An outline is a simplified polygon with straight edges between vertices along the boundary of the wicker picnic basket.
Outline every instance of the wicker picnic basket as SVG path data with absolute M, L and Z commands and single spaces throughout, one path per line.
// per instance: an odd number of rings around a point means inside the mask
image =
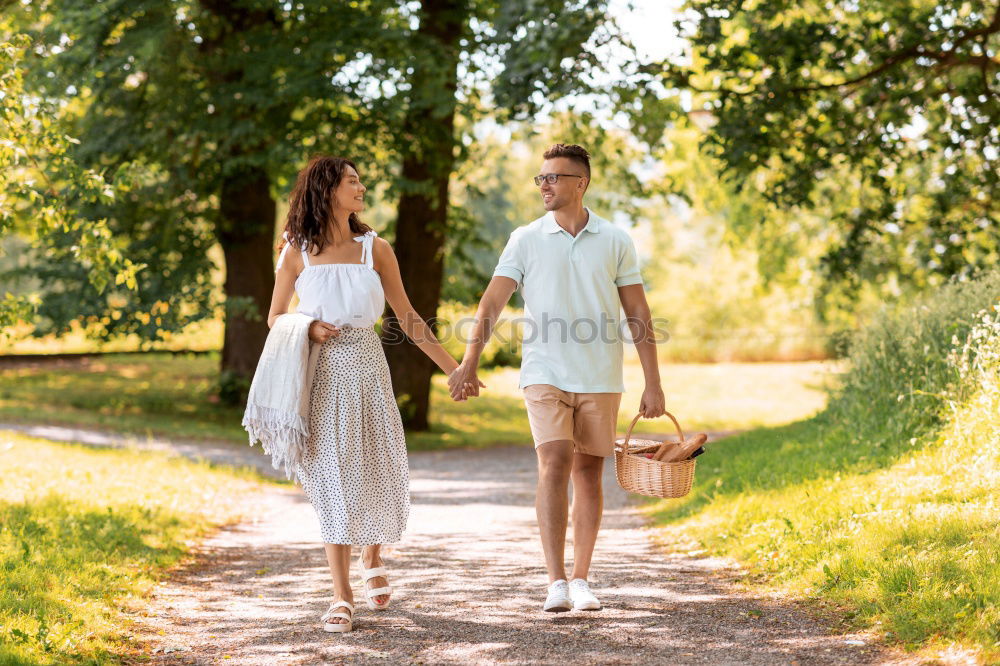
M 624 439 L 617 440 L 615 444 L 615 467 L 617 480 L 623 489 L 630 492 L 649 496 L 665 498 L 678 498 L 690 493 L 694 477 L 696 462 L 694 458 L 675 462 L 668 462 L 649 459 L 643 454 L 655 452 L 664 442 L 656 440 L 631 438 L 632 430 L 642 415 L 638 413 L 631 423 Z M 682 427 L 671 413 L 665 412 L 676 428 L 680 443 L 686 442 Z

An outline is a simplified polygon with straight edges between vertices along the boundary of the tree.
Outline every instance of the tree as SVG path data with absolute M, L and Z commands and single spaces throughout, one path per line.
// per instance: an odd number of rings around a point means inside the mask
M 423 0 L 418 13 L 418 28 L 408 43 L 410 49 L 408 91 L 400 142 L 395 143 L 401 164 L 402 195 L 399 202 L 395 243 L 402 274 L 417 313 L 425 319 L 434 319 L 441 293 L 448 234 L 468 220 L 449 215 L 449 188 L 456 161 L 466 156 L 465 143 L 455 129 L 456 114 L 461 113 L 469 126 L 482 114 L 481 97 L 491 93 L 495 104 L 488 109 L 502 118 L 531 115 L 554 97 L 590 88 L 584 77 L 599 66 L 598 48 L 616 38 L 603 1 L 566 3 L 556 0 L 521 0 L 502 2 L 470 2 L 466 0 Z M 386 348 L 394 379 L 394 386 L 407 426 L 416 429 L 427 429 L 433 364 L 413 345 L 389 344 Z M 403 339 L 396 321 L 388 319 L 384 339 L 392 341 Z
M 46 96 L 75 96 L 84 110 L 75 123 L 82 139 L 78 157 L 109 175 L 127 161 L 146 166 L 145 180 L 130 202 L 104 210 L 116 231 L 129 237 L 129 256 L 148 257 L 157 266 L 108 333 L 137 332 L 148 336 L 212 314 L 206 250 L 217 240 L 225 253 L 227 318 L 222 371 L 245 382 L 252 373 L 267 331 L 263 318 L 271 294 L 275 201 L 310 151 L 358 155 L 370 180 L 390 179 L 398 198 L 395 244 L 403 276 L 420 316 L 432 319 L 440 296 L 445 243 L 452 230 L 448 214 L 449 184 L 463 145 L 454 127 L 457 115 L 472 123 L 482 112 L 484 94 L 510 114 L 530 114 L 551 97 L 585 87 L 581 77 L 599 64 L 595 50 L 613 34 L 593 36 L 607 21 L 603 2 L 425 0 L 420 3 L 380 0 L 332 6 L 326 2 L 277 3 L 265 0 L 145 0 L 90 3 L 77 0 L 43 0 L 20 9 L 48 46 L 33 67 L 35 88 Z M 387 345 L 397 393 L 411 428 L 426 428 L 431 366 L 412 345 Z M 75 302 L 84 311 L 105 312 L 105 301 L 87 293 Z M 138 314 L 153 312 L 160 320 L 153 330 L 142 327 Z M 58 321 L 61 312 L 47 300 L 43 312 Z
M 1000 8 L 996 2 L 941 1 L 932 3 L 890 0 L 856 3 L 738 2 L 734 0 L 691 0 L 681 25 L 691 39 L 689 63 L 648 63 L 644 82 L 696 92 L 697 106 L 709 110 L 717 121 L 703 143 L 707 151 L 720 160 L 733 184 L 757 189 L 777 210 L 829 208 L 829 242 L 821 264 L 830 283 L 853 293 L 867 282 L 924 284 L 955 274 L 965 275 L 1000 260 L 998 164 L 1000 145 Z M 769 237 L 793 231 L 783 225 Z M 795 215 L 777 215 L 788 225 Z
M 444 269 L 443 251 L 448 230 L 449 185 L 455 162 L 455 122 L 461 42 L 466 35 L 470 9 L 465 0 L 423 0 L 418 17 L 418 26 L 413 37 L 413 54 L 409 80 L 410 96 L 402 117 L 401 140 L 397 145 L 401 162 L 401 180 L 405 185 L 399 200 L 395 232 L 395 248 L 403 281 L 415 310 L 425 320 L 434 319 L 440 298 Z M 428 426 L 430 385 L 433 363 L 413 345 L 396 343 L 405 339 L 397 320 L 393 317 L 385 320 L 383 327 L 386 353 L 393 373 L 393 385 L 404 420 L 413 429 L 426 430 Z
M 357 141 L 340 143 L 338 152 L 348 152 L 371 137 L 361 102 L 350 98 L 356 82 L 336 73 L 349 62 L 361 37 L 382 26 L 381 4 L 340 14 L 317 5 L 310 14 L 272 3 L 207 0 L 200 2 L 141 1 L 96 3 L 56 0 L 23 6 L 23 22 L 35 28 L 43 46 L 32 65 L 34 91 L 49 98 L 71 98 L 82 110 L 77 116 L 66 114 L 81 140 L 75 158 L 111 177 L 127 162 L 143 167 L 138 186 L 126 200 L 92 208 L 90 214 L 106 216 L 115 232 L 128 240 L 127 256 L 140 258 L 154 268 L 141 276 L 138 293 L 115 303 L 119 316 L 108 321 L 108 301 L 95 292 L 49 294 L 40 311 L 60 330 L 80 314 L 106 321 L 105 337 L 134 332 L 148 339 L 216 314 L 208 251 L 217 241 L 225 256 L 226 331 L 222 357 L 222 374 L 243 389 L 253 372 L 268 329 L 260 312 L 266 312 L 272 287 L 276 184 L 287 178 L 308 149 L 335 150 L 330 144 L 349 121 L 357 131 Z M 57 284 L 73 277 L 80 267 L 52 264 L 46 281 Z M 241 397 L 237 389 L 228 395 L 234 402 Z
M 49 101 L 30 96 L 25 90 L 21 66 L 31 46 L 27 35 L 13 33 L 6 21 L 0 21 L 0 34 L 10 35 L 9 41 L 0 42 L 0 172 L 0 235 L 18 233 L 51 258 L 62 255 L 71 257 L 82 266 L 82 277 L 97 293 L 103 293 L 111 283 L 130 290 L 136 287 L 136 272 L 144 268 L 125 257 L 104 220 L 89 220 L 80 216 L 77 207 L 83 204 L 112 200 L 127 189 L 127 183 L 107 181 L 94 171 L 85 169 L 71 159 L 68 149 L 76 140 L 61 133 L 55 121 L 58 113 Z M 0 303 L 0 326 L 5 328 L 33 316 L 39 305 L 37 297 L 14 294 L 6 290 Z

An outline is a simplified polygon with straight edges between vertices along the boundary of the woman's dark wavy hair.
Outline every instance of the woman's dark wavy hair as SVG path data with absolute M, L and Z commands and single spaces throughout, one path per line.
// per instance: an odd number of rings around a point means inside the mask
M 340 185 L 348 165 L 358 171 L 353 162 L 345 158 L 320 155 L 312 158 L 306 167 L 299 172 L 296 181 L 289 198 L 289 209 L 284 230 L 288 240 L 294 247 L 303 248 L 312 253 L 314 247 L 317 255 L 326 245 L 325 227 L 331 216 L 330 204 L 331 193 Z M 369 226 L 361 222 L 357 214 L 352 212 L 349 217 L 350 231 L 355 235 L 361 235 L 371 230 Z M 287 241 L 283 238 L 276 249 L 281 250 Z

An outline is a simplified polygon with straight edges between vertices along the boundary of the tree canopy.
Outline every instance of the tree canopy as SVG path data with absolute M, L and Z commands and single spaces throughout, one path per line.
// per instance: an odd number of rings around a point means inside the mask
M 616 36 L 604 2 L 453 0 L 276 3 L 270 0 L 155 0 L 117 1 L 41 0 L 15 8 L 18 25 L 38 41 L 26 77 L 32 94 L 66 101 L 64 120 L 81 141 L 73 157 L 109 180 L 126 164 L 133 165 L 135 185 L 127 198 L 93 203 L 86 212 L 93 218 L 106 218 L 113 235 L 124 239 L 126 256 L 151 268 L 139 274 L 139 290 L 110 297 L 90 289 L 46 294 L 39 310 L 51 330 L 60 331 L 80 315 L 102 321 L 107 336 L 136 332 L 149 340 L 227 308 L 222 367 L 247 385 L 267 332 L 262 315 L 270 300 L 276 205 L 311 152 L 351 155 L 361 165 L 369 183 L 384 183 L 398 210 L 391 229 L 401 269 L 419 315 L 432 319 L 440 297 L 447 238 L 473 229 L 466 218 L 449 216 L 449 190 L 457 161 L 464 158 L 474 123 L 488 112 L 500 118 L 529 115 L 554 98 L 575 90 L 593 90 L 586 74 L 601 65 L 598 49 Z M 425 426 L 431 366 L 414 347 L 388 349 L 405 415 Z M 80 266 L 61 262 L 31 269 L 47 286 L 76 281 Z M 225 302 L 214 302 L 209 249 L 218 243 L 224 252 Z
M 51 260 L 70 258 L 80 267 L 80 278 L 97 294 L 105 293 L 110 285 L 126 289 L 136 289 L 136 272 L 144 268 L 123 254 L 121 241 L 113 236 L 105 219 L 87 219 L 78 209 L 89 204 L 112 201 L 128 188 L 125 181 L 110 182 L 93 170 L 84 168 L 71 157 L 69 148 L 79 141 L 62 133 L 57 121 L 58 111 L 53 102 L 27 94 L 21 68 L 32 44 L 25 35 L 11 35 L 11 40 L 0 43 L 0 195 L 0 236 L 14 231 Z M 32 318 L 41 303 L 37 295 L 25 296 L 6 291 L 0 301 L 0 327 L 8 327 L 19 321 Z
M 738 2 L 734 0 L 691 0 L 679 25 L 690 41 L 689 61 L 648 63 L 642 68 L 645 83 L 693 93 L 695 111 L 708 110 L 716 120 L 703 145 L 720 162 L 737 188 L 754 188 L 778 211 L 825 209 L 819 227 L 808 227 L 791 215 L 760 216 L 762 225 L 777 218 L 779 228 L 767 237 L 804 232 L 826 244 L 822 264 L 829 281 L 853 289 L 867 282 L 924 284 L 952 275 L 967 275 L 1000 259 L 998 160 L 1000 156 L 1000 8 L 996 2 L 876 0 L 872 2 Z

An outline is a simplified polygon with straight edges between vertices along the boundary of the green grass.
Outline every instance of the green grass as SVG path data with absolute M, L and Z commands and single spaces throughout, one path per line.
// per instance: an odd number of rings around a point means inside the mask
M 850 369 L 840 377 L 830 407 L 812 418 L 781 427 L 756 430 L 725 440 L 700 459 L 693 492 L 683 499 L 653 501 L 649 507 L 665 544 L 732 556 L 746 564 L 752 584 L 780 587 L 794 595 L 834 604 L 852 626 L 865 627 L 907 647 L 935 651 L 955 643 L 990 663 L 1000 661 L 1000 421 L 1000 302 L 1000 273 L 978 283 L 954 285 L 910 311 L 888 313 L 854 340 Z
M 231 471 L 160 454 L 127 450 L 104 450 L 45 441 L 0 431 L 0 591 L 0 664 L 120 663 L 124 655 L 137 655 L 140 650 L 131 637 L 125 609 L 142 607 L 142 599 L 167 569 L 183 559 L 193 541 L 213 527 L 238 520 L 245 512 L 245 500 L 260 484 L 249 471 Z
M 971 644 L 996 659 L 1000 655 L 1000 516 L 996 503 L 1000 490 L 1000 400 L 976 414 L 977 422 L 958 435 L 956 425 L 933 442 L 894 447 L 882 434 L 869 433 L 868 439 L 823 417 L 779 428 L 759 430 L 731 438 L 700 459 L 693 493 L 681 500 L 660 500 L 650 507 L 656 522 L 666 527 L 662 534 L 665 543 L 678 547 L 696 539 L 697 548 L 738 558 L 759 576 L 758 581 L 780 586 L 797 596 L 823 598 L 842 604 L 854 625 L 879 629 L 910 647 L 956 640 Z
M 0 370 L 0 418 L 9 422 L 25 422 L 85 426 L 135 434 L 173 435 L 184 438 L 212 438 L 245 441 L 240 424 L 242 412 L 220 405 L 212 395 L 218 371 L 218 355 L 174 355 L 167 353 L 150 353 L 142 356 L 110 354 L 84 364 L 59 365 L 41 364 L 34 367 L 6 368 Z
M 134 434 L 217 439 L 243 443 L 247 438 L 240 424 L 243 411 L 219 405 L 212 396 L 218 365 L 218 355 L 154 353 L 141 355 L 112 354 L 84 363 L 0 369 L 0 421 L 86 426 Z M 827 362 L 776 364 L 665 364 L 661 367 L 668 406 L 686 430 L 746 428 L 783 423 L 810 415 L 822 407 L 826 398 L 822 388 L 836 368 Z M 449 399 L 444 375 L 434 376 L 432 400 L 432 432 L 411 434 L 408 439 L 411 450 L 531 443 L 530 433 L 518 383 L 518 369 L 496 367 L 481 374 L 488 387 L 481 397 L 462 404 Z M 642 388 L 642 370 L 634 358 L 628 358 L 625 371 L 627 392 L 623 400 L 619 422 L 622 432 L 636 412 Z M 636 432 L 665 432 L 672 428 L 667 420 L 641 421 Z

